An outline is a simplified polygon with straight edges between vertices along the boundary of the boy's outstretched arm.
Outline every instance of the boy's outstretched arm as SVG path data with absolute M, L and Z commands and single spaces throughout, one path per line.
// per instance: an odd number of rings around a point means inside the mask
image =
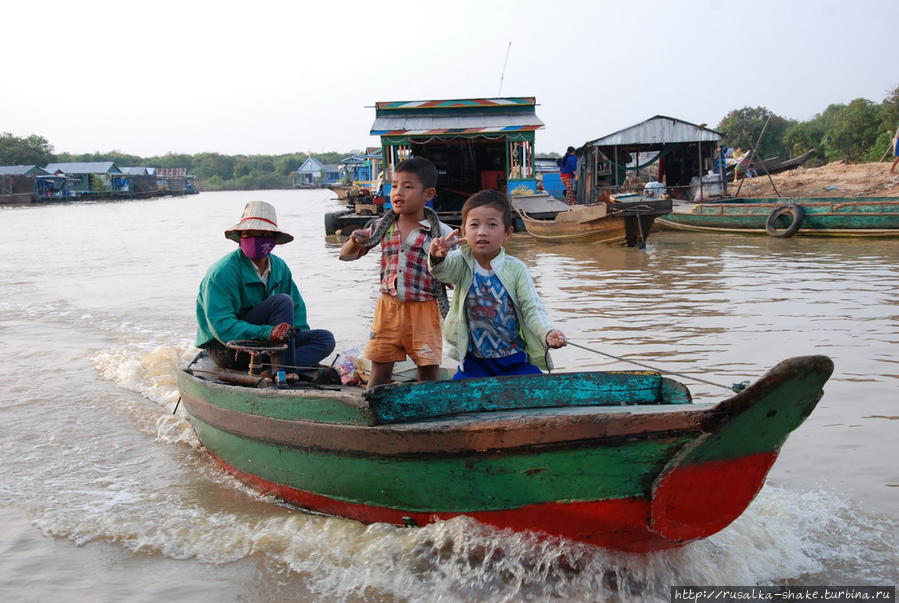
M 350 236 L 341 247 L 339 255 L 339 259 L 345 261 L 351 261 L 359 258 L 363 249 L 362 246 L 370 237 L 370 233 L 368 229 L 356 229 Z

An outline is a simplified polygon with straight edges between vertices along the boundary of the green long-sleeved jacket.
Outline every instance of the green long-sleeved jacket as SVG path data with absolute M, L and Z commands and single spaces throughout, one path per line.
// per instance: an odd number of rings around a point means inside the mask
M 240 320 L 238 316 L 252 308 L 271 296 L 282 293 L 290 295 L 294 302 L 294 327 L 303 330 L 308 329 L 305 304 L 292 278 L 291 271 L 282 259 L 274 255 L 269 255 L 270 271 L 267 285 L 261 281 L 253 263 L 241 250 L 237 249 L 223 257 L 210 267 L 200 286 L 197 298 L 196 311 L 198 328 L 195 345 L 201 347 L 213 339 L 226 343 L 233 340 L 249 339 L 254 340 L 269 340 L 273 326 L 267 325 L 257 325 Z
M 491 262 L 491 267 L 510 296 L 519 320 L 520 332 L 530 362 L 543 369 L 551 368 L 545 341 L 547 334 L 554 328 L 537 293 L 534 283 L 524 263 L 517 258 L 510 256 L 501 248 L 500 252 Z M 448 345 L 447 355 L 463 363 L 468 348 L 469 334 L 464 304 L 466 294 L 473 280 L 475 259 L 469 247 L 448 254 L 442 261 L 435 262 L 433 256 L 429 256 L 429 270 L 434 277 L 445 283 L 454 285 L 454 293 L 450 309 L 444 321 L 443 328 L 444 338 Z

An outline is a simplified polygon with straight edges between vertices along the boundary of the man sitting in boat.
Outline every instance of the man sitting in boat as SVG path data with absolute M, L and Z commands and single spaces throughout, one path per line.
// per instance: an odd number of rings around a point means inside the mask
M 246 353 L 237 354 L 225 346 L 229 341 L 248 340 L 286 344 L 286 349 L 279 355 L 278 366 L 287 370 L 287 380 L 297 380 L 297 371 L 313 369 L 336 347 L 333 334 L 326 330 L 311 330 L 307 322 L 306 307 L 285 261 L 271 253 L 275 246 L 293 241 L 294 236 L 280 230 L 277 224 L 275 207 L 265 202 L 251 200 L 246 205 L 240 221 L 233 227 L 225 231 L 225 237 L 238 243 L 239 247 L 213 264 L 200 284 L 196 308 L 198 327 L 195 345 L 206 350 L 212 360 L 221 368 L 246 370 L 249 359 Z

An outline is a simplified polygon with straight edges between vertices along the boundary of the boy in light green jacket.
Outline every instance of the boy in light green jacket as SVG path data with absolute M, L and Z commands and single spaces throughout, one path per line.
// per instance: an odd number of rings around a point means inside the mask
M 445 237 L 433 239 L 429 251 L 429 270 L 435 278 L 456 288 L 452 303 L 443 325 L 444 338 L 448 345 L 448 354 L 461 362 L 454 379 L 509 375 L 540 374 L 540 368 L 549 369 L 546 347 L 557 348 L 566 344 L 565 335 L 553 326 L 537 293 L 532 278 L 523 262 L 505 253 L 502 244 L 512 231 L 511 205 L 505 195 L 495 190 L 483 190 L 471 196 L 463 206 L 461 238 L 458 230 Z M 468 247 L 450 252 L 464 240 Z

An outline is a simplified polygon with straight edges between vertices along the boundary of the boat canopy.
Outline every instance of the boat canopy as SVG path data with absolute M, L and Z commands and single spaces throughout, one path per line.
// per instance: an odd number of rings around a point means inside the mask
M 508 98 L 380 102 L 376 102 L 376 118 L 371 128 L 371 134 L 377 136 L 460 136 L 496 133 L 532 132 L 545 126 L 537 116 L 535 110 L 535 97 Z

